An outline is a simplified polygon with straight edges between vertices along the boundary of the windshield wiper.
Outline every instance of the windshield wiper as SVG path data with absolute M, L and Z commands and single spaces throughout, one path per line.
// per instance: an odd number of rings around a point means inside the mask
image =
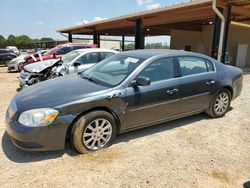
M 97 84 L 98 85 L 100 85 L 100 83 L 99 83 L 91 78 L 91 77 L 85 75 L 81 73 L 78 73 L 78 75 L 82 77 L 84 79 L 86 79 Z

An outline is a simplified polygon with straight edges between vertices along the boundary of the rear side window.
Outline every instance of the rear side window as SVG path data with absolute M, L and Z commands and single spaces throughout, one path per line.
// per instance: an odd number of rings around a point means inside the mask
M 100 61 L 99 58 L 100 60 L 99 56 L 100 54 L 96 52 L 92 52 L 87 54 L 86 54 L 80 57 L 77 61 L 81 63 L 79 64 L 94 64 Z
M 4 49 L 0 50 L 1 55 L 2 54 L 7 53 L 11 53 L 12 51 Z
M 209 61 L 206 60 L 202 58 L 196 57 L 178 57 L 179 62 L 182 76 L 185 76 L 198 74 L 207 72 L 215 70 L 214 69 L 213 64 Z
M 215 70 L 214 67 L 213 63 L 210 61 L 206 60 L 207 68 L 208 72 L 210 72 Z

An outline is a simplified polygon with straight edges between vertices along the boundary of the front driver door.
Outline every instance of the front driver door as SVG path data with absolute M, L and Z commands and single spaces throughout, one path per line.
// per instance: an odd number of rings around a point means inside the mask
M 175 59 L 171 57 L 167 57 L 155 61 L 145 68 L 138 76 L 142 76 L 150 78 L 151 82 L 150 86 L 143 86 L 131 87 L 133 86 L 127 88 L 127 112 L 126 110 L 127 118 L 127 128 L 132 129 L 137 127 L 144 126 L 154 123 L 160 122 L 169 119 L 174 116 L 178 114 L 180 104 L 179 93 L 179 79 L 175 78 L 176 74 L 175 69 Z

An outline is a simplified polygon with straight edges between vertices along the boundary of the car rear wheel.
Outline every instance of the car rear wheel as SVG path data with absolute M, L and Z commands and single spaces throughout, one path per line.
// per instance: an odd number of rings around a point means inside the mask
M 207 114 L 213 117 L 220 117 L 224 116 L 228 109 L 230 105 L 231 101 L 231 97 L 230 93 L 227 89 L 223 89 L 223 90 L 216 94 L 214 98 L 212 100 L 208 110 L 207 109 Z
M 113 117 L 110 113 L 103 111 L 93 111 L 81 117 L 74 125 L 71 132 L 71 141 L 73 146 L 78 152 L 83 154 L 91 152 L 105 148 L 111 145 L 116 136 L 116 123 Z

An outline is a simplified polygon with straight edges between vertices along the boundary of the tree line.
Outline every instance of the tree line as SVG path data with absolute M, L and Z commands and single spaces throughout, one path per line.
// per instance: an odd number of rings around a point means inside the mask
M 28 36 L 26 35 L 22 35 L 18 36 L 10 35 L 6 38 L 3 37 L 5 36 L 0 35 L 0 48 L 6 48 L 6 46 L 16 46 L 20 49 L 31 48 L 37 48 L 36 43 L 47 41 L 56 41 L 52 38 L 46 37 L 39 39 L 32 39 Z M 145 49 L 169 49 L 169 48 L 168 44 L 164 43 L 148 43 L 146 44 L 145 45 Z M 134 48 L 134 43 L 128 43 L 130 44 L 125 44 L 125 49 L 128 50 L 133 50 Z M 33 43 L 35 44 L 32 44 Z
M 145 49 L 169 49 L 170 47 L 168 44 L 164 43 L 146 43 L 145 45 Z M 133 50 L 134 48 L 134 43 L 128 43 L 130 44 L 125 44 L 125 49 L 128 50 Z
M 46 37 L 39 39 L 32 39 L 28 36 L 26 35 L 22 35 L 18 36 L 10 35 L 6 38 L 4 36 L 0 35 L 0 48 L 5 48 L 7 46 L 16 46 L 21 49 L 26 48 L 27 48 L 28 45 L 30 48 L 34 48 L 36 47 L 35 44 L 33 46 L 32 43 L 36 43 L 44 41 L 54 41 L 54 39 Z

